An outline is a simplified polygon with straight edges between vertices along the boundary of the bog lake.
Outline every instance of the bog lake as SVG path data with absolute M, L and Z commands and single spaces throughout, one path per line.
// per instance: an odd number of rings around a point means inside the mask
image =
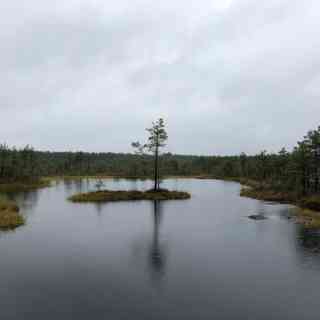
M 148 201 L 95 204 L 77 204 L 69 202 L 67 198 L 75 193 L 94 190 L 95 179 L 84 179 L 71 181 L 61 181 L 46 189 L 11 195 L 18 203 L 26 219 L 26 225 L 12 231 L 1 231 L 0 236 L 0 295 L 1 307 L 0 314 L 2 319 L 118 319 L 221 319 L 319 319 L 320 273 L 320 255 L 312 250 L 319 239 L 288 219 L 291 208 L 287 205 L 271 204 L 239 196 L 240 184 L 214 180 L 178 179 L 165 180 L 163 186 L 170 189 L 189 191 L 192 195 L 191 200 L 167 201 Z M 149 181 L 105 180 L 105 188 L 113 190 L 128 189 L 146 190 L 152 185 Z M 264 214 L 268 219 L 261 221 L 253 221 L 247 218 L 251 214 Z

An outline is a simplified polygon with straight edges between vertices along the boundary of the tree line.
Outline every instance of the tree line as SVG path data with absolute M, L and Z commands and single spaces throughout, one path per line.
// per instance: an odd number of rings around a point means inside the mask
M 261 186 L 283 191 L 293 191 L 300 194 L 312 194 L 320 192 L 320 128 L 309 132 L 290 152 L 283 148 L 277 153 L 269 153 L 265 151 L 253 156 L 244 154 L 234 156 L 206 156 L 180 155 L 165 153 L 159 156 L 159 176 L 206 176 L 214 178 L 222 178 L 249 179 L 259 182 Z M 72 176 L 95 175 L 107 175 L 123 177 L 154 177 L 154 156 L 149 154 L 115 153 L 59 152 L 49 152 L 37 151 L 28 146 L 22 149 L 11 148 L 4 143 L 0 147 L 0 183 L 23 182 L 35 181 L 43 176 L 58 176 L 67 175 Z

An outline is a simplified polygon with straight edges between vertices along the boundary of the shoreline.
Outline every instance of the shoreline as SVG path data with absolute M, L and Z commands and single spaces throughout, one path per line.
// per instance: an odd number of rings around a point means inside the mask
M 93 179 L 110 180 L 114 179 L 137 180 L 145 181 L 149 180 L 153 181 L 153 177 L 149 176 L 132 176 L 112 175 L 108 175 L 100 174 L 98 175 L 87 175 L 75 176 L 71 175 L 63 176 L 45 176 L 40 178 L 39 181 L 29 182 L 21 181 L 23 182 L 14 182 L 0 183 L 0 193 L 11 193 L 33 191 L 44 188 L 50 187 L 52 182 L 67 181 L 87 179 Z M 162 178 L 163 180 L 172 179 L 217 179 L 209 176 L 193 175 L 186 176 L 178 175 L 167 175 Z
M 242 187 L 240 192 L 240 196 L 267 202 L 272 202 L 280 204 L 286 204 L 295 206 L 294 212 L 292 213 L 292 217 L 296 223 L 303 225 L 306 229 L 320 229 L 320 195 L 311 195 L 302 197 L 294 193 L 286 192 L 282 192 L 269 189 L 257 189 L 249 185 L 244 184 L 240 183 Z
M 0 193 L 10 193 L 23 192 L 32 191 L 43 188 L 50 187 L 51 183 L 51 181 L 45 178 L 41 178 L 39 181 L 33 182 L 20 182 L 4 183 L 0 183 Z
M 155 178 L 152 176 L 132 176 L 110 175 L 106 175 L 100 174 L 102 175 L 88 175 L 74 176 L 70 175 L 66 176 L 53 176 L 45 177 L 43 178 L 49 181 L 66 180 L 92 179 L 116 179 L 137 180 L 152 180 Z M 161 178 L 161 179 L 165 180 L 170 179 L 202 179 L 206 180 L 213 179 L 217 180 L 216 178 L 204 176 L 194 175 L 185 175 L 187 176 L 179 175 L 168 175 Z
M 232 177 L 226 178 L 207 175 L 172 175 L 174 176 L 167 175 L 162 178 L 163 180 L 172 179 L 188 179 L 211 180 L 216 180 L 239 183 L 242 187 L 240 192 L 240 196 L 263 201 L 293 205 L 298 209 L 294 216 L 297 223 L 302 224 L 309 228 L 320 228 L 320 195 L 311 195 L 304 197 L 292 192 L 276 191 L 264 186 L 260 182 L 253 180 L 244 178 Z M 52 182 L 56 182 L 66 180 L 97 179 L 115 179 L 138 180 L 146 181 L 147 180 L 153 180 L 153 177 L 143 176 L 130 176 L 108 175 L 101 174 L 99 175 L 65 176 L 58 176 L 42 177 L 39 181 L 30 183 L 23 182 L 7 183 L 0 184 L 0 193 L 9 193 L 33 191 L 39 189 L 50 187 Z

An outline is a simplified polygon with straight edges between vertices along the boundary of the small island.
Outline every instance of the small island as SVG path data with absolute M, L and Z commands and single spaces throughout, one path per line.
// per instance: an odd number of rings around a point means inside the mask
M 101 190 L 99 189 L 104 185 L 101 179 L 95 184 L 98 190 L 93 192 L 76 194 L 68 199 L 73 202 L 105 202 L 126 201 L 149 200 L 179 200 L 190 199 L 191 197 L 190 193 L 179 191 L 171 191 L 166 189 L 160 188 L 161 181 L 159 171 L 159 156 L 161 148 L 165 147 L 165 143 L 168 138 L 167 131 L 166 133 L 164 120 L 161 118 L 154 122 L 153 122 L 151 128 L 146 129 L 149 135 L 147 143 L 143 144 L 139 142 L 133 142 L 132 145 L 136 150 L 136 154 L 142 158 L 147 153 L 152 154 L 154 161 L 153 160 L 154 166 L 153 189 L 145 191 L 131 190 L 127 191 L 119 190 L 121 191 Z
M 107 190 L 95 191 L 87 193 L 81 193 L 70 197 L 69 200 L 73 202 L 104 202 L 125 201 L 148 200 L 181 200 L 190 199 L 191 195 L 187 192 L 175 191 L 171 191 L 164 189 L 160 189 L 156 191 L 152 190 L 145 191 L 139 191 L 135 190 L 129 191 L 115 191 Z
M 0 229 L 14 229 L 22 225 L 24 225 L 25 222 L 23 216 L 19 214 L 19 207 L 14 203 L 7 201 L 0 200 Z

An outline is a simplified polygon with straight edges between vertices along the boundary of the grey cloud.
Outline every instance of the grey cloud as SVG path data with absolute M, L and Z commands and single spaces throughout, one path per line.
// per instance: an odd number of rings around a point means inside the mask
M 14 0 L 7 4 L 0 4 L 0 17 L 6 27 L 0 31 L 1 54 L 0 64 L 2 89 L 0 93 L 0 118 L 12 119 L 0 127 L 0 140 L 20 146 L 28 143 L 42 149 L 81 149 L 93 151 L 130 151 L 130 141 L 144 136 L 143 130 L 156 117 L 163 116 L 168 120 L 170 140 L 168 150 L 174 152 L 212 154 L 231 154 L 243 151 L 252 153 L 265 149 L 275 151 L 284 146 L 291 148 L 306 131 L 316 126 L 320 115 L 318 86 L 320 82 L 320 42 L 317 32 L 320 26 L 318 15 L 320 4 L 316 1 L 279 0 L 261 1 L 249 0 L 211 1 L 164 1 L 158 4 L 143 0 L 106 2 L 98 0 L 62 1 L 30 1 L 26 7 L 20 1 Z

